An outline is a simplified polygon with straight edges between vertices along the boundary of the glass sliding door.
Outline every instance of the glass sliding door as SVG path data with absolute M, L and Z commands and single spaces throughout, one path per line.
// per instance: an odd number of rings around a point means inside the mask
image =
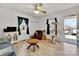
M 64 22 L 64 26 L 65 38 L 66 38 L 65 41 L 66 42 L 74 44 L 78 43 L 77 42 L 77 34 L 76 36 L 77 32 L 77 17 L 75 16 L 68 16 L 70 17 L 65 17 Z

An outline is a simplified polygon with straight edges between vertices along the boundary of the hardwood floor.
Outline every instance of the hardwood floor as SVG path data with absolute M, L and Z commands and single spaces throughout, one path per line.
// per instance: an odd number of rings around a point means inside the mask
M 46 40 L 42 40 L 37 44 L 41 47 L 37 48 L 37 46 L 34 53 L 33 48 L 32 46 L 30 49 L 28 49 L 26 48 L 30 45 L 25 41 L 22 41 L 15 44 L 13 44 L 13 46 L 15 50 L 17 56 L 75 56 L 79 55 L 79 48 L 75 45 L 70 44 L 66 43 L 58 42 L 56 44 L 48 43 L 50 42 Z

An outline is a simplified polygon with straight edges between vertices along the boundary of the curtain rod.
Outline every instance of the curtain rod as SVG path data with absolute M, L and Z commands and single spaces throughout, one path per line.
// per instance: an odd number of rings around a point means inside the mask
M 55 18 L 48 18 L 49 20 L 54 19 L 55 21 Z
M 47 18 L 50 19 L 54 19 L 58 17 L 53 17 L 55 18 Z

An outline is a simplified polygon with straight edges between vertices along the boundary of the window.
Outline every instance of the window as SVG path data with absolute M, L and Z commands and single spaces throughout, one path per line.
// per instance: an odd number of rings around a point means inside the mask
M 55 23 L 54 25 L 55 21 L 56 20 L 52 19 L 50 21 L 49 19 L 50 29 L 50 35 L 55 35 Z
M 21 31 L 22 30 L 26 30 L 27 29 L 27 25 L 26 25 L 24 20 L 23 20 L 21 25 L 20 26 Z
M 65 37 L 69 39 L 76 39 L 77 38 L 76 35 L 77 31 L 76 33 L 77 29 L 77 21 L 76 16 L 72 16 L 70 17 L 66 17 L 64 20 L 64 27 Z

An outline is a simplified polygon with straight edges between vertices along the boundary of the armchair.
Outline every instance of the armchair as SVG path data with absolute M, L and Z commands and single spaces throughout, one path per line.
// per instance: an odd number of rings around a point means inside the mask
M 31 36 L 31 38 L 35 38 L 41 40 L 42 40 L 43 32 L 44 31 L 38 30 L 37 29 L 33 36 Z

